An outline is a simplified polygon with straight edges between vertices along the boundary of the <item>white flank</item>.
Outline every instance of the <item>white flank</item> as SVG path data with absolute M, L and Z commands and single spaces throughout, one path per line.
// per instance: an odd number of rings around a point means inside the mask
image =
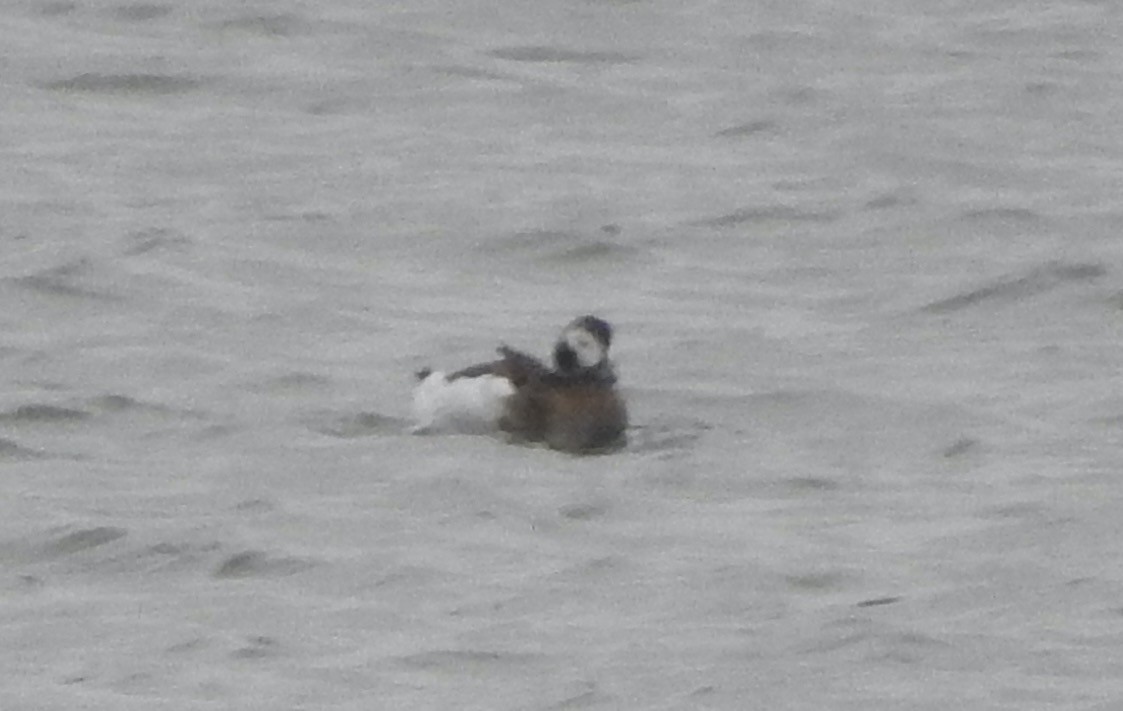
M 509 381 L 499 376 L 487 375 L 471 378 L 458 378 L 449 382 L 444 373 L 435 371 L 417 385 L 413 394 L 413 432 L 441 431 L 446 432 L 477 433 L 495 430 L 498 420 L 502 413 L 504 400 L 515 391 Z

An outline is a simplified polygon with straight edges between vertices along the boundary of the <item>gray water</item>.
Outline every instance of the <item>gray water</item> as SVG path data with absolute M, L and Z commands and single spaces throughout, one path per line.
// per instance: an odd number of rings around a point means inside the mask
M 653 2 L 113 2 L 24 0 L 0 7 L 0 670 L 0 708 L 21 709 L 1112 709 L 1123 703 L 1122 379 L 1118 365 L 1123 307 L 1123 15 L 1109 2 Z M 487 358 L 501 341 L 545 356 L 558 327 L 590 311 L 615 324 L 614 354 L 635 421 L 627 451 L 582 459 L 489 437 L 407 435 L 411 372 L 424 365 L 450 369 Z

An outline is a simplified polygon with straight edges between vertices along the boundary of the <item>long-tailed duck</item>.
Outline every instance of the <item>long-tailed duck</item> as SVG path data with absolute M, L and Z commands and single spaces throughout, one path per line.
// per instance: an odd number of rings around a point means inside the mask
M 583 316 L 566 325 L 554 346 L 552 369 L 530 355 L 501 345 L 498 360 L 471 366 L 448 375 L 427 369 L 419 372 L 413 403 L 416 432 L 443 430 L 475 432 L 498 429 L 524 441 L 543 442 L 555 449 L 576 453 L 593 453 L 619 448 L 626 444 L 627 408 L 616 387 L 616 377 L 608 356 L 613 331 L 607 322 L 593 316 Z

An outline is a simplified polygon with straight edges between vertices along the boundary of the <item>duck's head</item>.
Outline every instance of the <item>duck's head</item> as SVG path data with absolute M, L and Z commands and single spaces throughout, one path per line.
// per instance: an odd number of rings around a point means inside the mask
M 608 323 L 594 316 L 588 315 L 576 319 L 564 328 L 554 348 L 554 359 L 557 370 L 566 373 L 573 373 L 586 370 L 591 370 L 607 363 L 612 334 L 612 328 Z

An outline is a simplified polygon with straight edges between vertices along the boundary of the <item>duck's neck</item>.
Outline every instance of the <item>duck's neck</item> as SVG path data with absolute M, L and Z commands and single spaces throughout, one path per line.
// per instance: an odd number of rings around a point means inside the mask
M 592 384 L 609 386 L 615 384 L 616 378 L 614 371 L 609 361 L 605 360 L 590 368 L 580 368 L 574 367 L 568 368 L 558 367 L 548 375 L 548 379 L 558 384 Z

